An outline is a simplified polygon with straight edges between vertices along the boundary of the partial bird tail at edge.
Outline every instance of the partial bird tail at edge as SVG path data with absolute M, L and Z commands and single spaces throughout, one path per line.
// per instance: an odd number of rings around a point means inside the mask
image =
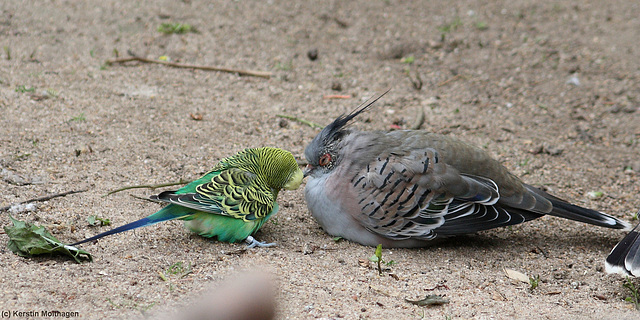
M 639 224 L 629 233 L 614 247 L 605 260 L 605 271 L 608 273 L 617 273 L 623 275 L 631 275 L 636 277 L 640 277 L 640 224 Z
M 75 243 L 71 244 L 71 246 L 75 246 L 81 244 L 99 239 L 103 237 L 138 228 L 152 225 L 160 222 L 183 218 L 193 214 L 193 212 L 186 208 L 175 205 L 170 205 L 149 216 L 113 229 Z M 179 210 L 181 209 L 187 209 L 185 210 Z

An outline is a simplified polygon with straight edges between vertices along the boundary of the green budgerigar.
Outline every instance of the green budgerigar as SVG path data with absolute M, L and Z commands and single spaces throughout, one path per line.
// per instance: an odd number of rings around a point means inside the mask
M 185 225 L 194 232 L 205 237 L 214 237 L 223 242 L 235 242 L 246 241 L 249 247 L 275 245 L 257 241 L 251 236 L 271 217 L 278 211 L 277 196 L 281 189 L 294 190 L 301 185 L 303 174 L 291 153 L 281 149 L 269 147 L 246 149 L 233 156 L 223 159 L 209 172 L 202 177 L 175 191 L 166 191 L 152 197 L 150 199 L 170 203 L 166 207 L 147 217 L 75 243 L 72 246 L 91 241 L 110 235 L 158 223 L 163 221 L 179 219 L 186 221 Z

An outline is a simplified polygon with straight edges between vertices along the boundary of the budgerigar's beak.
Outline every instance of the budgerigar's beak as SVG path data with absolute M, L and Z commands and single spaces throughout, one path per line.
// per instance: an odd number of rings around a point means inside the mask
M 304 170 L 303 173 L 304 177 L 306 177 L 312 172 L 314 168 L 311 164 L 307 164 L 307 165 Z

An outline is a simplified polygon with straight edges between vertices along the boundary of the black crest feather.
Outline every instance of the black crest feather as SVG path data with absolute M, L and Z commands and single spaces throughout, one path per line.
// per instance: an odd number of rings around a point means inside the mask
M 305 155 L 310 164 L 317 165 L 320 154 L 326 151 L 332 145 L 342 137 L 346 130 L 344 130 L 352 119 L 372 106 L 374 103 L 391 90 L 392 89 L 387 89 L 386 91 L 364 102 L 354 110 L 348 114 L 343 114 L 339 116 L 322 130 L 305 149 Z
M 323 141 L 328 142 L 334 140 L 339 137 L 343 129 L 348 125 L 351 120 L 366 110 L 391 90 L 392 89 L 387 89 L 386 91 L 375 97 L 367 100 L 360 105 L 354 110 L 348 114 L 343 114 L 339 116 L 330 124 L 325 127 L 319 135 L 321 136 Z

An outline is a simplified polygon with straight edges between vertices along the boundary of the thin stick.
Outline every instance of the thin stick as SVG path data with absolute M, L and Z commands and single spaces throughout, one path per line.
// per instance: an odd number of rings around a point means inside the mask
M 323 99 L 350 99 L 351 97 L 351 95 L 325 95 L 324 94 Z
M 313 128 L 323 128 L 324 126 L 317 124 L 313 122 L 295 117 L 287 115 L 277 114 L 276 116 L 278 117 L 296 121 L 303 124 L 307 125 Z
M 244 70 L 220 67 L 183 64 L 160 60 L 147 59 L 142 57 L 132 56 L 133 57 L 110 59 L 106 60 L 106 64 L 124 63 L 133 61 L 137 61 L 147 63 L 153 63 L 160 64 L 173 67 L 180 68 L 196 69 L 208 71 L 214 71 L 232 73 L 236 73 L 242 76 L 252 76 L 264 78 L 269 79 L 273 73 L 269 72 L 261 71 Z
M 72 194 L 85 192 L 89 189 L 83 189 L 81 190 L 76 190 L 59 193 L 41 197 L 28 200 L 18 203 L 16 204 L 18 205 L 25 204 L 33 202 L 41 202 L 49 200 L 54 198 L 61 197 Z M 10 209 L 13 205 L 9 205 L 9 206 L 2 207 L 0 208 L 0 212 L 5 211 Z
M 417 117 L 415 123 L 409 128 L 412 130 L 417 130 L 421 128 L 425 121 L 425 114 L 424 109 L 423 107 L 419 107 Z
M 190 182 L 191 181 L 186 181 L 181 179 L 179 182 L 167 183 L 152 185 L 137 185 L 125 187 L 110 191 L 105 196 L 104 194 L 105 197 L 115 193 L 131 189 L 144 188 L 151 189 L 155 189 L 170 186 L 186 184 Z
M 445 85 L 460 78 L 462 78 L 462 76 L 463 75 L 459 74 L 449 79 L 439 83 L 437 86 L 440 87 Z
M 416 71 L 415 75 L 415 79 L 413 78 L 412 77 L 410 72 L 408 71 L 407 70 L 406 74 L 412 84 L 413 88 L 417 90 L 421 90 L 423 83 L 421 78 L 419 72 Z
M 161 203 L 161 201 L 152 200 L 152 199 L 146 197 L 142 197 L 135 195 L 129 195 L 133 198 L 140 200 L 152 202 L 157 203 Z

